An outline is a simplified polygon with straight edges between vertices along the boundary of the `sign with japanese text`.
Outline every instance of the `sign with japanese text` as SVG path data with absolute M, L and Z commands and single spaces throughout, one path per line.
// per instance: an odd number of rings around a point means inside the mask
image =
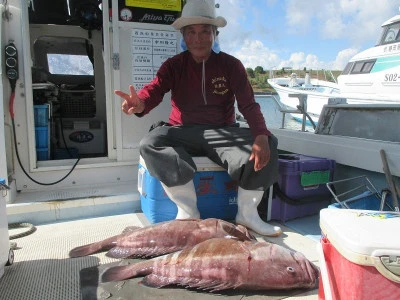
M 177 52 L 177 32 L 175 31 L 152 30 L 146 29 L 133 29 L 131 36 L 132 62 L 132 78 L 135 89 L 139 90 L 153 79 L 162 63 L 170 57 L 174 56 Z

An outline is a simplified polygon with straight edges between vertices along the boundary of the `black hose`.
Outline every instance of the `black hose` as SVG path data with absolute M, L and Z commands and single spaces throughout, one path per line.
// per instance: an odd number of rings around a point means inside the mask
M 27 177 L 32 181 L 37 184 L 46 186 L 58 184 L 60 182 L 66 179 L 72 172 L 73 171 L 80 160 L 80 158 L 77 159 L 77 160 L 70 171 L 62 178 L 54 182 L 48 183 L 43 183 L 36 180 L 29 175 L 24 168 L 20 159 L 17 144 L 15 125 L 14 118 L 14 104 L 15 94 L 16 80 L 17 79 L 13 80 L 10 79 L 11 90 L 12 90 L 9 103 L 9 110 L 12 122 L 13 133 L 15 150 L 18 162 L 22 170 Z
M 80 160 L 80 158 L 77 159 L 77 160 L 70 171 L 62 178 L 54 182 L 48 183 L 43 183 L 36 180 L 29 175 L 24 168 L 20 159 L 18 150 L 17 145 L 16 137 L 15 124 L 13 117 L 12 119 L 12 125 L 13 129 L 14 141 L 17 159 L 21 168 L 24 173 L 29 179 L 37 184 L 42 185 L 48 186 L 50 185 L 54 185 L 66 179 L 72 172 L 73 171 Z

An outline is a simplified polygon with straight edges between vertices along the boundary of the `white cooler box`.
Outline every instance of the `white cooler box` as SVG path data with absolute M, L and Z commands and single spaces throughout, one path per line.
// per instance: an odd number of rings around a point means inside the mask
M 320 259 L 321 274 L 320 278 L 319 299 L 337 299 L 356 300 L 367 299 L 400 299 L 400 213 L 363 210 L 326 208 L 320 211 L 320 225 L 322 232 Z

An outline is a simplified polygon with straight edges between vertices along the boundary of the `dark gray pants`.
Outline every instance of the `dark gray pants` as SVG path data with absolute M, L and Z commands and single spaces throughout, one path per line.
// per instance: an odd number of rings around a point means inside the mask
M 150 174 L 168 186 L 176 186 L 185 184 L 193 179 L 196 168 L 192 156 L 206 156 L 226 170 L 233 180 L 237 181 L 239 186 L 248 190 L 265 190 L 278 180 L 278 154 L 277 149 L 278 139 L 274 136 L 269 137 L 269 143 L 271 154 L 269 163 L 260 171 L 254 172 L 254 161 L 249 160 L 254 139 L 249 128 L 230 126 L 222 127 L 195 125 L 191 126 L 159 126 L 149 132 L 140 142 L 140 153 Z

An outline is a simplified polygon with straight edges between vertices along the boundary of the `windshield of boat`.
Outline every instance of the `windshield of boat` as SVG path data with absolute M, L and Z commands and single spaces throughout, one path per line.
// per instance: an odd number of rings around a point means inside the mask
M 382 28 L 381 34 L 378 41 L 377 42 L 378 45 L 388 44 L 400 41 L 400 33 L 399 35 L 400 27 L 400 21 L 396 23 L 388 24 Z

